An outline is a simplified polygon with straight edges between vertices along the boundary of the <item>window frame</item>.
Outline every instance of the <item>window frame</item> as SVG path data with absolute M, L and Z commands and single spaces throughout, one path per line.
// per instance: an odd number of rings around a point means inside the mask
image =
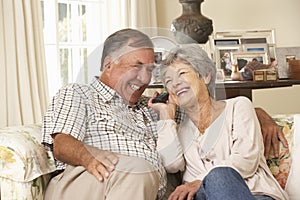
M 95 74 L 95 70 L 99 72 L 100 67 L 100 63 L 95 64 L 95 57 L 89 60 L 89 56 L 93 54 L 96 49 L 99 50 L 99 46 L 104 37 L 101 33 L 101 18 L 99 10 L 103 9 L 103 1 L 99 0 L 41 0 L 43 17 L 44 44 L 45 48 L 47 72 L 48 75 L 49 95 L 53 96 L 58 89 L 64 84 L 76 82 L 83 83 L 88 83 Z M 66 4 L 67 9 L 67 41 L 60 41 L 59 34 L 59 4 Z M 85 6 L 85 28 L 86 40 L 84 40 L 83 34 L 84 34 L 82 22 L 78 18 L 82 12 L 81 13 L 82 6 Z M 62 64 L 63 59 L 60 53 L 64 51 L 68 52 L 67 60 Z M 97 57 L 97 62 L 101 61 Z M 63 69 L 63 66 L 67 67 L 67 69 Z M 77 30 L 72 32 L 68 30 Z M 66 70 L 68 72 L 63 72 L 62 70 Z M 68 27 L 70 23 L 71 27 Z

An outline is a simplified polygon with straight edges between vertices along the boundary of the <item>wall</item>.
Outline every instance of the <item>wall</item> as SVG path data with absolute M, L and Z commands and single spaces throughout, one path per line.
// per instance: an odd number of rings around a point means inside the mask
M 300 20 L 300 11 L 299 13 L 300 4 L 300 0 L 263 0 L 265 1 L 257 0 L 248 1 L 234 0 L 228 0 L 224 1 L 216 0 L 205 0 L 202 4 L 202 14 L 207 17 L 213 20 L 214 31 L 241 30 L 266 29 L 275 29 L 276 45 L 278 47 L 295 47 L 300 46 Z M 300 85 L 288 88 L 283 88 L 256 90 L 253 91 L 253 102 L 255 106 L 260 106 L 270 113 L 300 113 L 300 104 L 297 102 L 300 98 Z M 170 28 L 171 21 L 181 15 L 181 5 L 178 0 L 156 0 L 157 6 L 158 26 L 162 28 Z
M 278 47 L 289 47 L 300 46 L 300 36 L 299 38 L 300 30 L 300 11 L 299 13 L 300 4 L 300 0 L 262 0 L 254 0 L 250 1 L 232 0 L 221 1 L 219 0 L 205 0 L 202 4 L 202 14 L 207 17 L 213 20 L 214 31 L 253 29 L 269 29 L 274 28 Z M 181 14 L 181 5 L 178 0 L 156 0 L 157 6 L 157 12 L 158 26 L 162 28 L 169 28 L 172 20 L 180 16 Z

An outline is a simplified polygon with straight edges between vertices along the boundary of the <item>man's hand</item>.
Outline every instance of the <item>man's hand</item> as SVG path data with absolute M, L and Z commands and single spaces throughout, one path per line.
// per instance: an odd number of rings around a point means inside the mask
M 118 161 L 118 157 L 116 153 L 101 150 L 97 148 L 86 145 L 85 145 L 88 151 L 89 152 L 90 152 L 92 156 L 85 167 L 86 167 L 87 171 L 92 174 L 101 182 L 105 179 L 103 178 L 108 178 L 111 172 L 115 169 L 115 165 L 116 165 Z
M 267 160 L 271 147 L 272 146 L 274 150 L 275 157 L 279 157 L 279 140 L 281 141 L 284 147 L 288 148 L 288 144 L 286 138 L 285 138 L 283 133 L 280 128 L 275 122 L 272 118 L 272 117 L 267 114 L 264 110 L 260 108 L 256 108 L 256 113 L 259 120 L 262 132 L 264 143 L 265 150 L 264 154 Z
M 61 133 L 59 133 L 54 135 L 53 151 L 55 158 L 61 161 L 74 166 L 81 166 L 85 167 L 87 171 L 95 176 L 99 181 L 103 181 L 104 179 L 109 177 L 110 173 L 114 170 L 116 165 L 118 161 L 118 157 L 116 153 L 101 150 L 95 147 L 88 145 L 83 144 L 83 143 L 70 135 Z
M 172 192 L 168 199 L 169 200 L 192 200 L 195 195 L 199 189 L 201 185 L 202 181 L 198 180 L 185 184 L 181 185 L 177 187 L 176 188 L 174 192 Z

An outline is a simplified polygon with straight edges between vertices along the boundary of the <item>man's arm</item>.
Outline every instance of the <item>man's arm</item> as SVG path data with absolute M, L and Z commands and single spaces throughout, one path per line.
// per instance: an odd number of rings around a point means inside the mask
M 288 144 L 280 128 L 275 122 L 269 114 L 267 113 L 261 108 L 255 108 L 256 112 L 261 128 L 264 142 L 265 150 L 264 154 L 267 159 L 272 145 L 275 155 L 277 158 L 279 155 L 279 140 L 282 142 L 284 147 L 288 148 Z
M 116 154 L 111 152 L 101 150 L 97 148 L 89 146 L 84 144 L 80 141 L 69 135 L 60 133 L 54 135 L 53 153 L 56 158 L 61 161 L 74 166 L 82 166 L 86 168 L 88 172 L 94 175 L 99 181 L 103 181 L 104 178 L 108 178 L 110 174 L 114 169 L 118 161 L 118 158 Z

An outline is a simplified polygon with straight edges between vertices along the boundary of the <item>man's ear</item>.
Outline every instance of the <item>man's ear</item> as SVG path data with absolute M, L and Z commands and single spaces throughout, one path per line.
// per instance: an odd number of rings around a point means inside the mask
M 100 80 L 104 83 L 108 85 L 109 85 L 111 69 L 111 62 L 112 64 L 111 58 L 110 56 L 106 56 L 103 62 L 102 70 L 101 75 L 99 78 L 99 80 Z
M 106 71 L 105 70 L 110 68 L 111 64 L 112 61 L 110 56 L 106 56 L 103 63 L 103 67 L 102 71 Z
M 206 85 L 210 83 L 211 79 L 211 73 L 208 74 L 208 75 L 204 77 L 204 81 Z

